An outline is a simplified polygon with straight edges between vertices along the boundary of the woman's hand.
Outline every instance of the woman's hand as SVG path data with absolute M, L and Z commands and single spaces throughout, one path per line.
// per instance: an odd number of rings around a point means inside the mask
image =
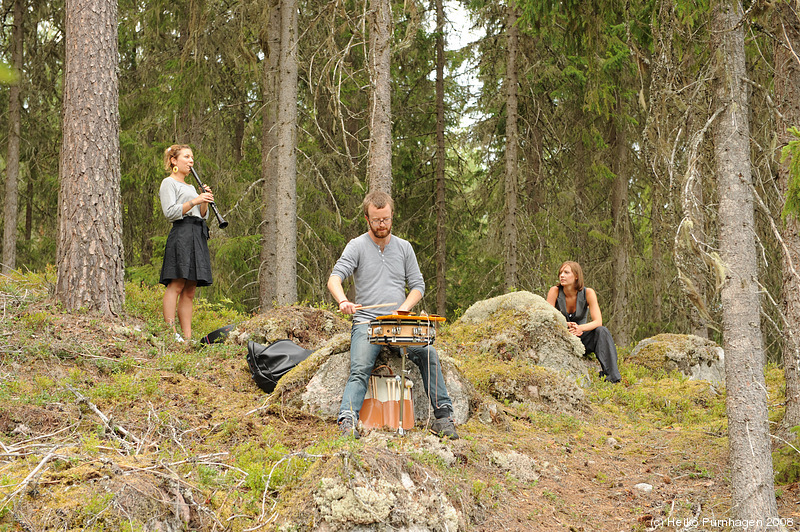
M 208 185 L 204 186 L 205 191 L 196 197 L 202 203 L 210 203 L 214 201 L 213 193 Z
M 580 328 L 578 324 L 575 322 L 569 322 L 567 323 L 569 332 L 577 337 L 581 336 L 583 332 Z

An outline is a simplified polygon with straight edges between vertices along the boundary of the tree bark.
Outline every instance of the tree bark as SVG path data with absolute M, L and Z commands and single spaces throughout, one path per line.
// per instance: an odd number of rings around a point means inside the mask
M 505 83 L 506 107 L 505 183 L 505 222 L 504 227 L 505 261 L 504 287 L 506 292 L 516 288 L 518 283 L 517 258 L 517 195 L 518 173 L 518 98 L 517 91 L 518 83 L 516 62 L 518 50 L 518 41 L 517 14 L 510 4 L 507 8 L 507 58 Z
M 57 279 L 56 296 L 70 311 L 82 307 L 116 315 L 124 304 L 124 259 L 122 237 L 121 194 L 120 190 L 117 25 L 117 4 L 115 0 L 67 0 L 65 12 L 65 66 L 64 71 L 63 136 L 60 159 L 60 187 L 58 201 Z
M 783 335 L 783 358 L 786 388 L 786 407 L 781 426 L 784 431 L 800 424 L 800 280 L 797 275 L 800 270 L 800 229 L 797 214 L 786 217 L 781 234 L 785 246 L 782 258 L 782 281 L 783 309 L 785 321 Z M 792 51 L 800 52 L 800 20 L 789 4 L 783 1 L 777 3 L 774 12 L 774 33 L 779 39 L 775 46 L 775 71 L 774 80 L 775 102 L 781 113 L 777 125 L 778 143 L 777 158 L 780 162 L 781 149 L 792 139 L 787 128 L 800 124 L 800 61 Z M 778 166 L 778 185 L 785 199 L 790 179 L 789 160 Z
M 436 136 L 436 205 L 437 227 L 435 243 L 436 269 L 436 295 L 437 313 L 443 317 L 446 313 L 446 189 L 445 167 L 446 163 L 444 103 L 445 32 L 445 20 L 443 0 L 436 0 L 435 4 L 436 12 Z
M 29 176 L 26 191 L 26 209 L 25 220 L 24 237 L 25 241 L 30 241 L 32 237 L 33 215 L 33 208 L 34 186 L 38 173 L 35 164 L 29 168 Z
M 9 120 L 9 131 L 5 191 L 4 209 L 3 213 L 4 221 L 3 253 L 2 258 L 2 273 L 7 274 L 16 268 L 16 255 L 19 193 L 18 195 L 18 185 L 20 162 L 21 106 L 21 80 L 10 87 L 8 108 Z M 19 72 L 23 72 L 23 27 L 22 23 L 23 5 L 23 0 L 15 0 L 13 8 L 12 51 L 12 66 Z
M 625 163 L 627 156 L 625 133 L 620 123 L 612 118 L 612 126 L 613 136 L 612 145 L 615 153 L 612 164 L 612 170 L 615 176 L 612 188 L 612 214 L 614 238 L 616 242 L 614 246 L 612 306 L 612 315 L 614 319 L 613 333 L 616 343 L 623 345 L 629 345 L 631 337 L 631 320 L 626 316 L 628 305 L 627 292 L 629 260 L 628 253 L 629 234 L 628 211 L 628 178 L 625 174 Z M 621 98 L 617 92 L 617 115 L 621 116 L 623 112 Z
M 371 0 L 370 15 L 369 58 L 369 67 L 371 83 L 370 118 L 370 136 L 367 169 L 367 178 L 370 190 L 381 190 L 391 195 L 392 183 L 391 117 L 391 51 L 392 19 L 391 4 L 389 0 Z
M 278 80 L 281 33 L 281 16 L 280 1 L 270 2 L 269 22 L 261 44 L 266 57 L 263 63 L 262 96 L 264 103 L 262 113 L 262 137 L 261 176 L 263 180 L 262 194 L 263 206 L 263 221 L 261 225 L 262 240 L 259 273 L 259 300 L 262 312 L 272 308 L 277 299 L 277 239 L 276 226 L 277 216 L 278 170 L 277 158 L 278 144 L 277 124 L 278 110 Z
M 716 71 L 714 81 L 714 104 L 723 109 L 713 127 L 714 150 L 719 202 L 719 243 L 726 272 L 726 277 L 721 291 L 727 396 L 727 407 L 734 517 L 744 520 L 759 520 L 763 523 L 771 517 L 777 517 L 777 508 L 773 485 L 773 475 L 764 369 L 764 353 L 760 320 L 759 286 L 757 280 L 757 265 L 749 140 L 749 97 L 744 79 L 746 71 L 742 8 L 738 0 L 722 0 L 713 9 L 712 31 L 716 39 Z
M 297 0 L 281 0 L 281 32 L 278 107 L 278 140 L 277 153 L 278 175 L 278 193 L 276 197 L 277 216 L 276 221 L 276 280 L 277 284 L 276 301 L 280 306 L 293 305 L 297 300 L 297 212 L 296 155 L 297 124 L 298 72 L 297 55 L 298 9 Z

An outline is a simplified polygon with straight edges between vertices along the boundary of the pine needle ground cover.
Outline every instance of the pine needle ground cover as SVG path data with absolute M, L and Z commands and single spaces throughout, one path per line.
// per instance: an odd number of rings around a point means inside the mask
M 173 343 L 160 315 L 162 289 L 131 282 L 127 288 L 125 313 L 111 320 L 86 312 L 64 313 L 52 299 L 53 271 L 0 278 L 3 309 L 0 360 L 0 530 L 348 530 L 358 526 L 381 530 L 412 526 L 430 530 L 673 530 L 686 520 L 725 520 L 730 514 L 724 389 L 626 363 L 621 351 L 622 383 L 617 386 L 594 380 L 587 382 L 584 408 L 565 411 L 511 399 L 497 403 L 492 420 L 474 416 L 459 428 L 460 441 L 441 441 L 417 427 L 401 439 L 390 433 L 376 433 L 357 441 L 341 437 L 332 422 L 288 408 L 264 408 L 266 397 L 252 382 L 241 345 L 188 346 Z M 776 440 L 776 484 L 781 517 L 800 523 L 797 450 Z M 254 318 L 198 301 L 193 325 L 198 334 Z M 475 373 L 474 384 L 479 398 L 492 386 L 488 373 L 537 383 L 537 373 L 526 368 L 474 367 L 463 361 L 465 374 Z M 780 421 L 784 378 L 778 367 L 767 370 L 772 422 Z

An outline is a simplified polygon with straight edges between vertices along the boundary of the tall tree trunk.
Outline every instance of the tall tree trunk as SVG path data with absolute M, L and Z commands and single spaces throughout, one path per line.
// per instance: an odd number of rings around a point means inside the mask
M 65 66 L 64 71 L 63 136 L 60 159 L 60 187 L 58 199 L 57 283 L 56 295 L 69 310 L 83 307 L 115 315 L 121 310 L 124 302 L 124 257 L 122 239 L 121 193 L 120 189 L 117 24 L 117 0 L 67 0 L 65 11 Z
M 276 197 L 277 218 L 276 223 L 276 279 L 277 285 L 276 302 L 282 306 L 294 304 L 297 300 L 297 202 L 296 165 L 298 69 L 297 59 L 298 11 L 297 0 L 281 0 L 281 34 L 278 102 L 278 141 L 277 152 L 278 176 L 278 193 Z
M 614 321 L 613 333 L 617 343 L 621 345 L 629 345 L 631 337 L 631 321 L 626 315 L 628 307 L 627 294 L 629 240 L 628 205 L 628 179 L 625 173 L 625 162 L 627 158 L 627 149 L 625 135 L 621 121 L 617 121 L 612 118 L 613 154 L 612 170 L 615 176 L 612 188 L 612 214 L 614 238 L 616 242 L 614 249 L 613 271 L 612 314 Z M 623 116 L 622 104 L 618 91 L 617 96 L 617 116 Z
M 262 144 L 261 163 L 263 214 L 261 229 L 262 238 L 259 273 L 259 300 L 262 313 L 272 307 L 277 298 L 277 284 L 276 280 L 277 270 L 277 235 L 276 230 L 278 183 L 278 166 L 277 162 L 278 140 L 277 130 L 278 78 L 280 52 L 281 18 L 280 1 L 269 2 L 269 20 L 262 42 L 262 48 L 265 54 L 265 59 L 263 63 L 262 96 L 264 103 L 262 111 Z
M 506 292 L 517 287 L 518 282 L 517 259 L 517 191 L 518 169 L 518 102 L 517 91 L 518 83 L 516 62 L 518 50 L 518 40 L 517 15 L 513 6 L 509 4 L 507 8 L 507 58 L 505 83 L 506 103 L 506 135 L 505 158 L 505 221 L 504 228 L 505 262 L 504 287 Z
M 783 358 L 786 387 L 786 406 L 781 428 L 787 430 L 800 424 L 800 280 L 797 275 L 800 270 L 800 229 L 796 215 L 787 217 L 781 234 L 785 247 L 783 256 L 782 281 L 783 305 L 785 322 L 783 334 Z M 780 149 L 792 140 L 787 127 L 800 125 L 800 61 L 792 51 L 800 52 L 800 19 L 789 3 L 777 2 L 774 13 L 774 34 L 781 39 L 775 46 L 775 72 L 774 79 L 775 103 L 779 106 L 782 116 L 777 125 L 779 151 L 777 155 L 780 159 Z M 778 166 L 778 185 L 785 198 L 790 178 L 788 162 Z
M 243 144 L 247 119 L 244 104 L 240 102 L 240 106 L 234 116 L 233 144 L 232 151 L 232 156 L 234 164 L 238 165 L 242 160 L 244 156 L 243 149 Z
M 4 228 L 2 266 L 2 273 L 10 273 L 16 266 L 17 225 L 18 219 L 18 183 L 20 163 L 21 105 L 20 91 L 21 81 L 11 86 L 9 93 L 9 132 L 5 190 L 4 213 Z M 15 0 L 13 8 L 12 50 L 12 65 L 20 74 L 23 70 L 23 27 L 22 23 L 23 5 L 23 0 Z
M 719 245 L 726 270 L 724 283 L 721 291 L 727 396 L 727 407 L 734 517 L 744 520 L 765 520 L 778 516 L 773 483 L 773 475 L 764 369 L 764 353 L 760 320 L 760 308 L 754 218 L 749 140 L 748 93 L 744 79 L 746 71 L 742 8 L 738 0 L 722 0 L 713 9 L 712 31 L 718 41 L 715 46 L 717 66 L 714 81 L 714 102 L 723 109 L 713 127 L 715 162 L 719 202 Z
M 34 188 L 34 183 L 36 183 L 37 175 L 38 173 L 36 165 L 30 165 L 28 171 L 28 180 L 26 190 L 26 209 L 25 220 L 24 237 L 25 241 L 30 241 L 32 237 L 33 208 Z
M 530 147 L 528 150 L 528 164 L 530 169 L 525 180 L 525 186 L 524 186 L 526 202 L 524 207 L 529 217 L 534 217 L 541 209 L 545 202 L 545 191 L 544 187 L 545 179 L 543 160 L 543 125 L 538 118 L 530 124 Z
M 392 183 L 391 114 L 391 49 L 392 21 L 391 2 L 387 0 L 371 0 L 370 5 L 369 68 L 371 83 L 370 122 L 370 137 L 367 170 L 367 179 L 370 190 L 381 190 L 391 195 Z
M 435 245 L 436 267 L 436 293 L 437 313 L 442 316 L 446 314 L 446 183 L 445 174 L 446 152 L 445 146 L 444 85 L 445 45 L 445 20 L 443 0 L 436 0 L 436 127 L 436 204 L 437 226 Z

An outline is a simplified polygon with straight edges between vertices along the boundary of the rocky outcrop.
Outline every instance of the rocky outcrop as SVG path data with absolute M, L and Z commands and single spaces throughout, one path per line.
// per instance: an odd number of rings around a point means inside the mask
M 348 350 L 333 354 L 324 362 L 316 373 L 309 381 L 301 397 L 303 404 L 302 409 L 307 412 L 333 419 L 338 415 L 344 386 L 349 376 L 349 344 Z M 464 424 L 470 416 L 470 398 L 474 392 L 472 386 L 463 376 L 452 359 L 440 354 L 440 359 L 447 389 L 453 404 L 454 412 L 453 416 L 455 424 Z M 415 420 L 424 421 L 433 416 L 430 402 L 423 386 L 420 371 L 416 365 L 407 360 L 406 364 L 407 376 L 414 384 L 412 391 Z M 384 364 L 390 367 L 395 375 L 400 375 L 402 363 L 400 355 L 384 348 L 378 358 L 376 365 Z
M 583 356 L 583 346 L 577 338 L 568 332 L 564 317 L 542 298 L 529 292 L 515 292 L 473 304 L 453 325 L 441 327 L 435 343 L 441 362 L 446 385 L 454 407 L 454 422 L 462 424 L 475 414 L 485 423 L 502 423 L 502 405 L 524 404 L 535 409 L 546 407 L 560 411 L 584 409 L 585 396 L 581 386 L 595 362 Z M 273 395 L 282 408 L 288 407 L 332 420 L 337 416 L 344 386 L 349 375 L 349 333 L 342 332 L 313 347 L 315 351 L 310 357 L 281 379 Z M 432 409 L 417 366 L 406 361 L 407 376 L 413 383 L 414 419 L 424 422 L 432 416 Z M 288 319 L 274 316 L 240 329 L 252 331 L 285 331 L 290 323 L 292 331 L 304 330 L 295 311 Z M 401 371 L 401 358 L 397 352 L 384 347 L 376 363 L 388 365 L 397 376 Z M 335 315 L 313 314 L 314 323 L 328 323 L 333 331 L 341 330 Z M 324 335 L 321 331 L 310 331 L 306 335 L 313 339 Z M 241 341 L 242 335 L 238 332 L 234 341 Z M 266 340 L 278 339 L 267 334 Z
M 377 440 L 372 456 L 363 458 L 363 467 L 342 462 L 340 466 L 347 474 L 342 474 L 341 470 L 331 471 L 332 464 L 328 464 L 328 471 L 320 472 L 320 479 L 313 494 L 314 514 L 317 519 L 313 530 L 325 532 L 381 530 L 447 530 L 454 531 L 463 529 L 463 519 L 446 494 L 447 485 L 431 471 L 418 466 L 410 467 L 407 457 L 387 449 Z M 452 457 L 448 465 L 455 465 L 455 458 L 448 445 L 440 443 L 438 437 L 417 435 L 412 436 L 420 447 L 435 456 L 443 455 Z
M 475 303 L 461 317 L 460 322 L 463 327 L 478 327 L 489 322 L 496 322 L 497 330 L 483 338 L 480 343 L 480 349 L 491 350 L 501 355 L 513 349 L 516 356 L 520 356 L 532 364 L 548 369 L 568 374 L 574 377 L 584 376 L 587 372 L 587 365 L 582 358 L 584 347 L 578 338 L 568 332 L 565 318 L 543 298 L 526 291 L 507 294 Z
M 475 303 L 441 337 L 440 351 L 453 357 L 472 385 L 498 403 L 509 404 L 524 404 L 535 409 L 545 407 L 563 410 L 584 409 L 585 397 L 581 384 L 586 378 L 593 362 L 583 356 L 584 349 L 579 339 L 568 332 L 565 318 L 540 296 L 525 291 L 511 293 Z M 487 399 L 479 408 L 479 419 L 484 422 L 498 422 L 498 408 Z
M 654 371 L 678 371 L 691 380 L 706 380 L 715 384 L 723 384 L 725 380 L 724 359 L 724 352 L 722 348 L 712 341 L 693 335 L 667 334 L 662 334 L 642 340 L 638 343 L 625 361 L 644 366 Z
M 260 314 L 245 322 L 237 324 L 233 331 L 229 335 L 227 342 L 245 346 L 251 341 L 264 345 L 268 345 L 278 340 L 289 339 L 307 349 L 315 350 L 337 334 L 349 332 L 350 328 L 350 322 L 327 310 L 300 306 L 293 306 L 272 309 Z

